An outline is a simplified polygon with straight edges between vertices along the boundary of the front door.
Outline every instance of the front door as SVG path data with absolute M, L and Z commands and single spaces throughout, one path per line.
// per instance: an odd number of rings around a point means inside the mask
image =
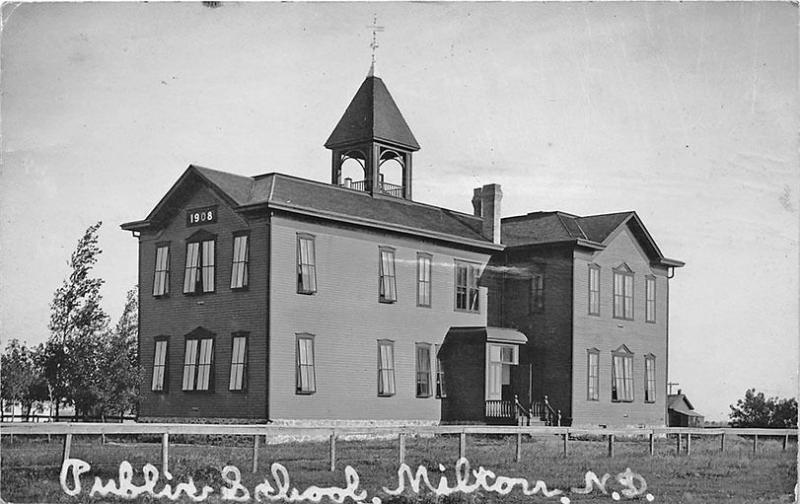
M 518 345 L 490 343 L 487 343 L 486 360 L 486 400 L 513 400 L 515 394 L 512 384 L 512 366 L 516 366 L 518 362 Z

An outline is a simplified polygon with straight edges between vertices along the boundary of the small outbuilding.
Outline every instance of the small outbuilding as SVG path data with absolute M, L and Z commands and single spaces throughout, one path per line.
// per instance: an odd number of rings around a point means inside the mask
M 704 427 L 704 416 L 694 411 L 693 406 L 686 396 L 679 389 L 677 394 L 670 394 L 668 397 L 668 413 L 669 421 L 668 425 L 671 427 Z

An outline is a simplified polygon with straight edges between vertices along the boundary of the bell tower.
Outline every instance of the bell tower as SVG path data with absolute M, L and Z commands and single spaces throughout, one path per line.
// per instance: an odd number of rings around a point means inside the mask
M 325 144 L 332 152 L 331 184 L 368 192 L 373 195 L 380 194 L 412 200 L 412 154 L 420 148 L 414 136 L 382 80 L 374 74 L 374 62 L 368 74 Z M 343 178 L 343 165 L 354 162 L 361 166 L 363 178 L 349 176 Z M 391 165 L 402 172 L 390 183 L 386 171 Z

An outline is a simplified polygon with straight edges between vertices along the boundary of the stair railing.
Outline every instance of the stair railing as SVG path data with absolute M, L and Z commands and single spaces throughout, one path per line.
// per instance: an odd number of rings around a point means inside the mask
M 530 411 L 523 406 L 520 402 L 517 394 L 514 395 L 515 412 L 515 416 L 518 425 L 525 425 L 530 426 L 531 422 L 531 415 Z
M 560 409 L 556 410 L 550 405 L 547 394 L 544 397 L 544 403 L 546 410 L 546 424 L 552 426 L 561 426 L 561 421 L 562 421 Z

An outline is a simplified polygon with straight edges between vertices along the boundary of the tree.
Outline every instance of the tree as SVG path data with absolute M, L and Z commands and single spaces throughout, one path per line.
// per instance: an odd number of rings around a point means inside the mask
M 140 371 L 138 361 L 138 285 L 127 292 L 126 303 L 122 314 L 113 332 L 108 332 L 103 338 L 102 350 L 99 362 L 99 374 L 102 380 L 103 386 L 99 391 L 99 399 L 98 408 L 101 415 L 115 414 L 123 415 L 127 412 L 135 411 L 138 405 L 138 393 L 140 381 Z
M 0 367 L 0 396 L 4 402 L 9 401 L 12 405 L 17 403 L 21 404 L 23 415 L 27 421 L 31 410 L 35 402 L 47 399 L 46 385 L 35 360 L 36 351 L 30 349 L 23 343 L 16 339 L 11 339 L 8 344 L 1 358 Z
M 87 415 L 96 401 L 99 381 L 97 361 L 102 345 L 102 335 L 107 331 L 108 317 L 100 306 L 101 299 L 100 290 L 104 280 L 91 277 L 91 271 L 101 251 L 98 245 L 98 230 L 103 223 L 99 222 L 87 229 L 71 256 L 69 264 L 71 271 L 69 276 L 56 291 L 51 306 L 50 337 L 43 349 L 40 361 L 49 388 L 51 399 L 55 404 L 57 418 L 61 402 L 75 404 L 76 414 Z
M 754 388 L 746 391 L 744 399 L 738 399 L 736 406 L 731 405 L 730 419 L 733 427 L 791 428 L 796 426 L 798 417 L 797 402 L 795 398 L 785 399 L 779 399 L 778 397 L 766 398 L 763 392 L 757 392 Z

